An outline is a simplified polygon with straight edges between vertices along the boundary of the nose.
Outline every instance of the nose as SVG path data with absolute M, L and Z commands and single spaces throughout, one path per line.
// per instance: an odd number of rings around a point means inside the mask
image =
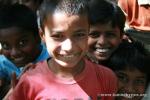
M 134 93 L 135 92 L 134 89 L 134 84 L 133 86 L 132 82 L 128 82 L 125 86 L 126 87 L 124 87 L 126 92 L 130 94 Z
M 64 40 L 61 46 L 61 49 L 66 51 L 70 51 L 72 48 L 72 43 L 71 39 L 67 39 L 65 40 Z
M 18 57 L 19 53 L 19 50 L 16 48 L 12 48 L 11 50 L 11 54 L 10 52 L 12 58 L 14 58 Z
M 101 45 L 104 45 L 106 41 L 106 39 L 104 35 L 102 34 L 101 34 L 98 39 L 98 42 L 97 43 Z

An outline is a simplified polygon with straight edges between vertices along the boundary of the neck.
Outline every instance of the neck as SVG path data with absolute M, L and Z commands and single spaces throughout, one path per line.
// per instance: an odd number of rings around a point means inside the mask
M 100 61 L 97 63 L 105 66 L 107 66 L 107 62 L 108 64 L 107 60 L 103 60 L 105 61 Z
M 75 66 L 70 68 L 66 67 L 68 68 L 61 66 L 56 62 L 54 61 L 56 60 L 52 59 L 48 61 L 48 64 L 50 69 L 57 77 L 64 78 L 72 78 L 77 75 L 81 73 L 84 69 L 85 65 L 84 63 L 85 63 L 83 59 Z

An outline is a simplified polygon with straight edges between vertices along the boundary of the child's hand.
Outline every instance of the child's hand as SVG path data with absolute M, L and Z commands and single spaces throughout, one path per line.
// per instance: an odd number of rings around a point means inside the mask
M 123 35 L 123 39 L 129 41 L 127 42 L 132 43 L 133 41 L 133 39 L 129 36 L 125 34 Z
M 11 86 L 13 88 L 15 88 L 16 84 L 17 86 L 18 81 L 17 76 L 15 72 L 12 73 Z
M 35 68 L 35 64 L 31 63 L 30 63 L 26 65 L 23 70 L 20 76 L 18 78 L 15 72 L 12 73 L 11 87 L 9 91 L 3 99 L 3 100 L 7 100 L 7 99 L 9 96 L 13 91 L 13 90 L 16 86 L 21 76 L 27 71 Z
M 9 95 L 13 92 L 13 88 L 10 88 L 10 89 L 3 99 L 4 100 L 8 100 Z
M 13 90 L 17 84 L 18 82 L 18 80 L 15 72 L 13 72 L 12 75 L 11 83 L 11 87 L 8 92 L 3 99 L 3 100 L 7 100 L 9 96 L 13 91 Z
M 0 78 L 0 88 L 2 85 L 2 80 Z
M 11 84 L 12 88 L 15 88 L 20 78 L 25 72 L 35 68 L 35 64 L 31 63 L 27 64 L 23 69 L 22 72 L 18 78 L 15 72 L 13 74 L 12 72 L 12 77 Z

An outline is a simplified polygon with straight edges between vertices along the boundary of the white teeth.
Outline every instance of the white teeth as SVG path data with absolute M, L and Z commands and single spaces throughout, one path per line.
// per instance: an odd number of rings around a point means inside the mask
M 108 52 L 109 49 L 96 49 L 97 52 Z
M 22 61 L 24 59 L 22 58 L 15 58 L 14 61 Z
M 76 56 L 74 55 L 62 55 L 61 54 L 60 59 L 64 60 L 68 60 L 67 61 L 72 59 Z
M 71 58 L 75 56 L 73 55 L 70 55 L 66 56 L 62 56 L 65 58 Z

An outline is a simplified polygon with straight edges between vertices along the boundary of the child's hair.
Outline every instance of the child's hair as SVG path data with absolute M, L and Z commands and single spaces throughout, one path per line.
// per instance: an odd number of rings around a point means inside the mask
M 41 28 L 43 28 L 44 22 L 45 22 L 48 15 L 51 15 L 57 12 L 62 12 L 66 14 L 73 15 L 87 15 L 88 17 L 88 5 L 86 0 L 44 0 L 41 5 L 39 12 L 40 16 L 40 22 Z
M 26 3 L 32 1 L 36 3 L 37 3 L 41 4 L 43 0 L 17 0 L 21 3 Z
M 109 23 L 109 21 L 112 25 L 112 27 L 114 27 L 118 26 L 122 34 L 124 31 L 124 27 L 126 18 L 125 17 L 124 13 L 117 4 L 110 2 L 112 1 L 102 0 L 91 0 L 89 3 L 89 17 L 90 25 L 105 24 Z
M 148 79 L 147 80 L 149 83 L 150 79 L 150 73 L 149 69 L 150 65 L 150 52 L 146 49 L 145 48 L 143 44 L 141 42 L 135 41 L 131 43 L 127 42 L 128 41 L 123 41 L 116 50 L 111 56 L 109 60 L 108 61 L 108 65 L 106 65 L 114 71 L 124 70 L 129 68 L 129 69 L 133 70 L 131 69 L 138 69 L 140 72 L 145 73 Z
M 20 4 L 23 4 L 30 8 L 31 9 L 36 12 L 39 8 L 41 4 L 43 1 L 44 0 L 18 0 L 19 5 Z
M 27 7 L 23 5 L 17 4 L 13 4 L 11 5 L 6 6 L 1 9 L 0 10 L 0 29 L 3 29 L 12 27 L 16 27 L 21 31 L 23 31 L 29 34 L 31 34 L 32 32 L 33 36 L 38 37 L 39 37 L 38 29 L 37 20 L 36 14 L 30 9 Z
M 18 0 L 0 0 L 0 9 L 2 5 L 3 6 L 4 6 L 13 4 L 18 2 Z

